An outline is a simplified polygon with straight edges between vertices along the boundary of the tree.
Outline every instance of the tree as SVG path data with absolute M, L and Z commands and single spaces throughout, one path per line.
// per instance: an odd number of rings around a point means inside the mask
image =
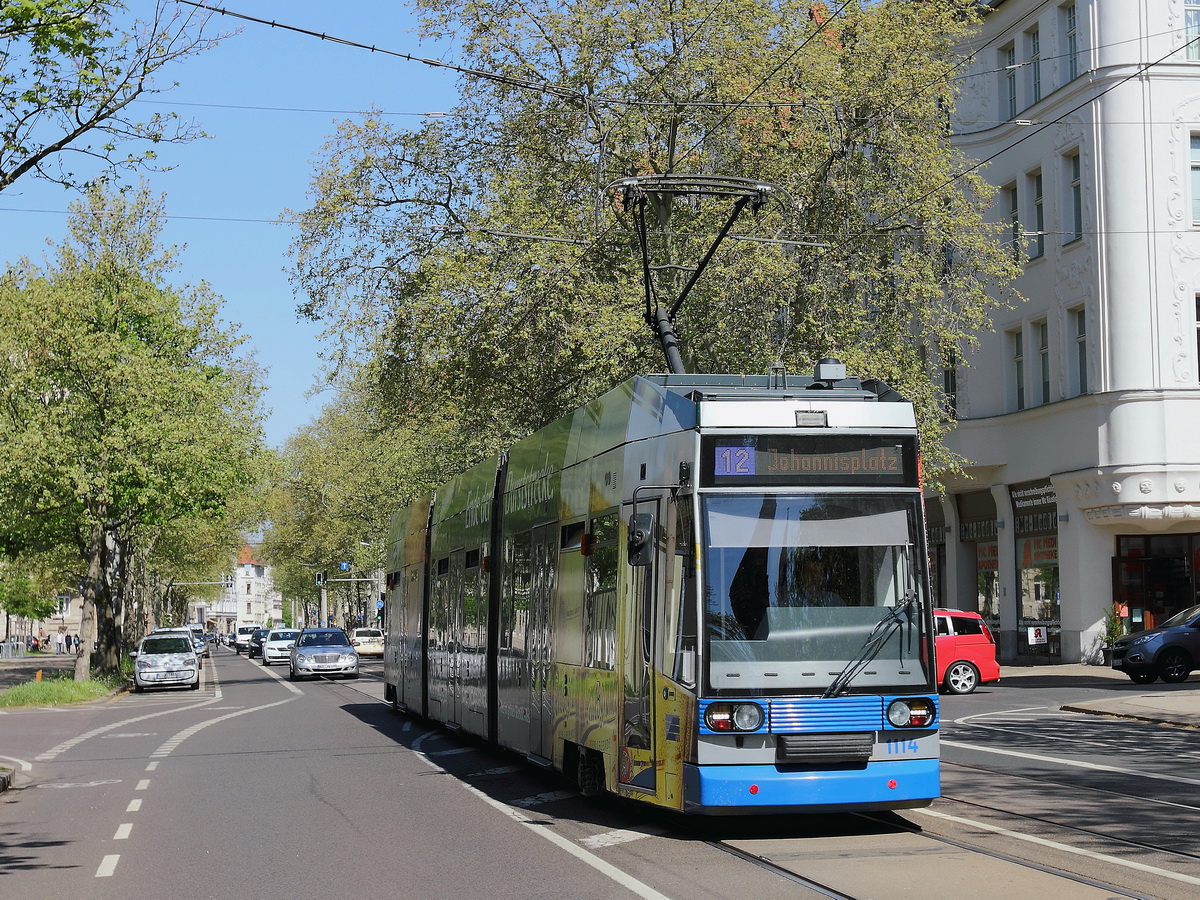
M 11 554 L 67 544 L 74 547 L 85 567 L 83 641 L 100 640 L 96 665 L 107 672 L 118 668 L 125 578 L 130 555 L 144 529 L 166 526 L 191 517 L 222 516 L 232 497 L 252 481 L 254 457 L 261 451 L 260 372 L 240 348 L 244 338 L 218 318 L 221 302 L 206 286 L 175 288 L 167 283 L 173 255 L 159 246 L 161 206 L 145 189 L 118 194 L 97 186 L 89 190 L 86 203 L 74 204 L 67 241 L 58 248 L 55 263 L 43 270 L 24 260 L 0 279 L 0 319 L 7 325 L 0 335 L 0 425 L 6 436 L 0 463 L 0 552 Z M 83 653 L 75 674 L 87 677 L 89 661 Z
M 397 131 L 377 116 L 343 124 L 326 149 L 293 251 L 295 284 L 308 296 L 300 311 L 327 324 L 332 369 L 368 355 L 395 410 L 453 408 L 458 436 L 483 435 L 499 447 L 634 373 L 664 368 L 659 350 L 646 323 L 643 267 L 633 233 L 631 197 L 614 184 L 650 174 L 753 179 L 777 188 L 755 216 L 746 212 L 678 312 L 683 356 L 692 371 L 760 372 L 776 361 L 803 373 L 820 357 L 839 356 L 854 373 L 884 378 L 918 404 L 927 470 L 955 463 L 939 441 L 947 422 L 927 367 L 972 345 L 995 303 L 992 291 L 1017 273 L 985 216 L 991 190 L 951 147 L 944 113 L 954 101 L 955 46 L 973 27 L 980 5 L 969 0 L 824 4 L 800 0 L 717 2 L 552 2 L 516 8 L 490 0 L 423 0 L 426 35 L 454 35 L 468 67 L 458 108 L 414 131 Z M 663 194 L 649 196 L 653 289 L 670 304 L 730 213 L 730 199 L 696 191 L 674 204 Z
M 139 98 L 163 92 L 154 79 L 169 64 L 212 47 L 220 38 L 202 34 L 209 15 L 191 8 L 182 11 L 176 3 L 156 0 L 148 20 L 130 20 L 124 5 L 116 0 L 0 0 L 0 192 L 28 174 L 73 188 L 87 182 L 98 164 L 101 170 L 155 166 L 155 145 L 167 142 L 187 142 L 203 135 L 196 125 L 172 112 L 153 114 L 141 121 L 130 112 L 131 103 Z M 80 173 L 66 159 L 70 154 L 88 159 Z M 148 143 L 150 148 L 137 152 L 122 149 L 129 143 Z
M 5 615 L 5 627 L 0 639 L 7 639 L 11 634 L 9 619 L 14 617 L 32 620 L 41 620 L 53 614 L 57 607 L 56 601 L 52 599 L 46 574 L 36 560 L 15 559 L 7 561 L 0 560 L 0 609 Z

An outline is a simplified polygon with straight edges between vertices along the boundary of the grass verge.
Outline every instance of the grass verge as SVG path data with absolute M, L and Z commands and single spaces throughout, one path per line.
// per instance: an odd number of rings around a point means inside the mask
M 122 677 L 76 682 L 70 670 L 46 672 L 42 681 L 33 681 L 14 686 L 0 695 L 0 708 L 10 708 L 34 706 L 59 706 L 90 701 L 102 698 L 117 688 L 127 683 L 127 679 Z

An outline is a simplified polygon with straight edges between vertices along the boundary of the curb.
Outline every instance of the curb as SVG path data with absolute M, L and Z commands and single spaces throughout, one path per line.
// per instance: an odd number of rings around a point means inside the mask
M 14 774 L 13 770 L 0 767 L 0 793 L 6 792 L 9 788 Z
M 1063 711 L 1095 716 L 1099 716 L 1171 726 L 1194 729 L 1200 726 L 1194 723 L 1181 721 L 1177 717 L 1173 718 L 1163 715 L 1141 714 L 1102 708 L 1088 707 L 1080 705 L 1064 705 L 1059 708 Z

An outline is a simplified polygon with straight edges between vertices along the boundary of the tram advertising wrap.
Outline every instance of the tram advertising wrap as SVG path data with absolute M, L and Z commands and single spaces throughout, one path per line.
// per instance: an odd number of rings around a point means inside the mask
M 911 405 L 880 382 L 772 376 L 660 375 L 635 378 L 471 469 L 393 516 L 388 559 L 385 694 L 394 707 L 471 733 L 573 777 L 584 794 L 608 792 L 690 814 L 775 813 L 894 809 L 926 806 L 939 794 L 938 711 L 915 420 Z

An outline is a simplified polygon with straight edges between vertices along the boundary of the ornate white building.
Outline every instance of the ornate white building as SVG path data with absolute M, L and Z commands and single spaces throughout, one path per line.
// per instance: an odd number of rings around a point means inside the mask
M 1198 600 L 1200 549 L 1200 383 L 1198 375 L 1200 312 L 1200 0 L 990 0 L 991 13 L 977 42 L 954 122 L 957 145 L 999 190 L 993 213 L 1004 223 L 1025 270 L 1015 286 L 1027 302 L 996 313 L 978 352 L 943 374 L 958 421 L 950 445 L 971 461 L 966 478 L 949 481 L 945 495 L 928 498 L 934 581 L 940 604 L 982 611 L 999 631 L 1002 659 L 1053 662 L 1098 660 L 1103 616 L 1115 603 L 1130 631 L 1149 627 Z

